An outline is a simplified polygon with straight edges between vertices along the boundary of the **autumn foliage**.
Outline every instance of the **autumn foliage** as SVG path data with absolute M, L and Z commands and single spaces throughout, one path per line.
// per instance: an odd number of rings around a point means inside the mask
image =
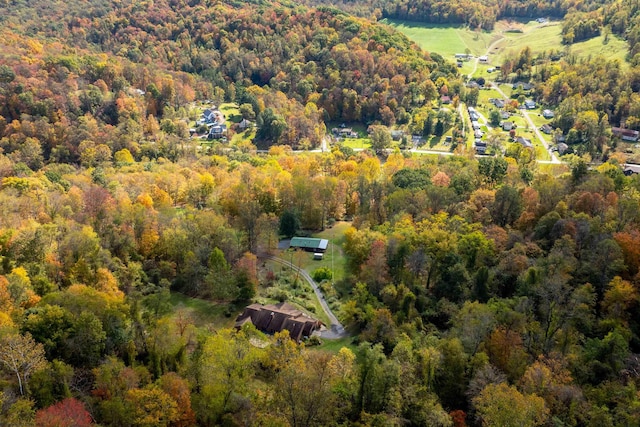
M 92 425 L 93 423 L 90 415 L 85 408 L 84 404 L 75 398 L 68 398 L 47 408 L 37 411 L 35 419 L 36 426 L 41 427 L 83 427 Z

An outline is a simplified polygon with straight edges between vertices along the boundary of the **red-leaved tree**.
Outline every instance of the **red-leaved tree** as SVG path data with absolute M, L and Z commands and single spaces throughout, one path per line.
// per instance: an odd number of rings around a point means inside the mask
M 62 401 L 36 412 L 36 425 L 39 427 L 77 427 L 92 426 L 92 421 L 90 415 L 85 408 L 82 402 L 74 398 L 67 398 Z

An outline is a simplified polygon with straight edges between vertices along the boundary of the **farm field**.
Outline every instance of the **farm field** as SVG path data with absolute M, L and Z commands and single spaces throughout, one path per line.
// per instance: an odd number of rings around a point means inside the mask
M 611 59 L 619 59 L 624 63 L 627 47 L 625 41 L 613 35 L 597 37 L 568 46 L 563 45 L 561 41 L 561 21 L 552 21 L 542 24 L 535 21 L 523 22 L 512 20 L 498 21 L 492 32 L 477 32 L 462 26 L 428 24 L 386 19 L 383 22 L 397 29 L 419 45 L 423 49 L 429 52 L 435 52 L 451 60 L 455 53 L 469 52 L 476 56 L 489 54 L 489 65 L 478 64 L 478 76 L 487 77 L 486 69 L 492 65 L 500 64 L 506 56 L 516 54 L 528 45 L 534 55 L 545 51 L 556 50 L 575 55 L 578 59 L 601 55 Z M 460 71 L 465 74 L 473 71 L 473 62 L 464 62 Z

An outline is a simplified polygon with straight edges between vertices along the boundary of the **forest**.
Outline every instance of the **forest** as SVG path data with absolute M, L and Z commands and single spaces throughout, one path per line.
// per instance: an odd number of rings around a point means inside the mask
M 442 114 L 438 100 L 445 94 L 458 103 L 475 99 L 454 65 L 436 53 L 425 52 L 388 26 L 332 8 L 254 1 L 56 2 L 39 0 L 0 3 L 0 425 L 18 426 L 611 426 L 640 424 L 640 174 L 625 175 L 609 127 L 624 119 L 632 129 L 640 129 L 638 72 L 613 61 L 535 58 L 526 50 L 506 62 L 500 73 L 536 82 L 535 98 L 558 112 L 554 121 L 577 150 L 560 165 L 543 164 L 513 148 L 502 156 L 477 158 L 462 140 L 453 156 L 429 156 L 394 150 L 356 150 L 338 143 L 318 152 L 332 123 L 372 125 L 373 132 L 393 127 L 428 136 L 438 128 L 460 126 L 457 119 Z M 313 337 L 298 344 L 283 332 L 268 336 L 250 325 L 232 330 L 233 320 L 251 302 L 292 301 L 313 315 L 313 307 L 297 281 L 265 260 L 292 223 L 294 234 L 311 235 L 339 222 L 347 227 L 336 243 L 346 263 L 338 278 L 319 283 L 328 302 L 346 326 L 350 337 L 335 343 Z M 237 105 L 238 116 L 258 125 L 253 141 L 209 143 L 190 137 L 192 124 L 210 105 Z M 229 140 L 243 133 L 230 118 Z M 205 304 L 204 318 L 194 311 L 195 304 Z M 585 14 L 597 8 L 581 2 Z

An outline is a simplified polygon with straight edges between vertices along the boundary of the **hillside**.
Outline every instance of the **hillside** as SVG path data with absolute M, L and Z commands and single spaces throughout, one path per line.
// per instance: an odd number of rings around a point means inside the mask
M 639 127 L 637 71 L 602 59 L 544 58 L 524 48 L 504 60 L 499 76 L 535 84 L 530 90 L 504 85 L 488 90 L 466 86 L 455 63 L 434 52 L 426 52 L 391 27 L 329 7 L 302 6 L 286 2 L 66 1 L 35 0 L 0 4 L 0 425 L 19 426 L 518 426 L 640 425 L 640 252 L 640 176 L 613 147 L 626 144 L 610 135 L 611 122 L 622 120 Z M 565 133 L 572 152 L 554 163 L 536 160 L 536 153 L 513 139 L 531 132 L 522 112 L 514 135 L 486 127 L 501 114 L 485 106 L 503 90 L 511 113 L 530 95 L 556 115 L 551 119 L 534 117 L 531 127 L 552 123 Z M 476 155 L 467 144 L 471 112 L 486 113 L 484 139 L 493 155 Z M 288 249 L 279 241 L 294 236 L 328 239 L 326 254 Z M 328 306 L 348 332 L 335 341 L 303 333 L 331 323 Z M 414 139 L 433 146 L 409 150 Z M 318 282 L 318 293 L 308 286 L 307 273 Z M 259 317 L 235 318 L 247 308 Z

